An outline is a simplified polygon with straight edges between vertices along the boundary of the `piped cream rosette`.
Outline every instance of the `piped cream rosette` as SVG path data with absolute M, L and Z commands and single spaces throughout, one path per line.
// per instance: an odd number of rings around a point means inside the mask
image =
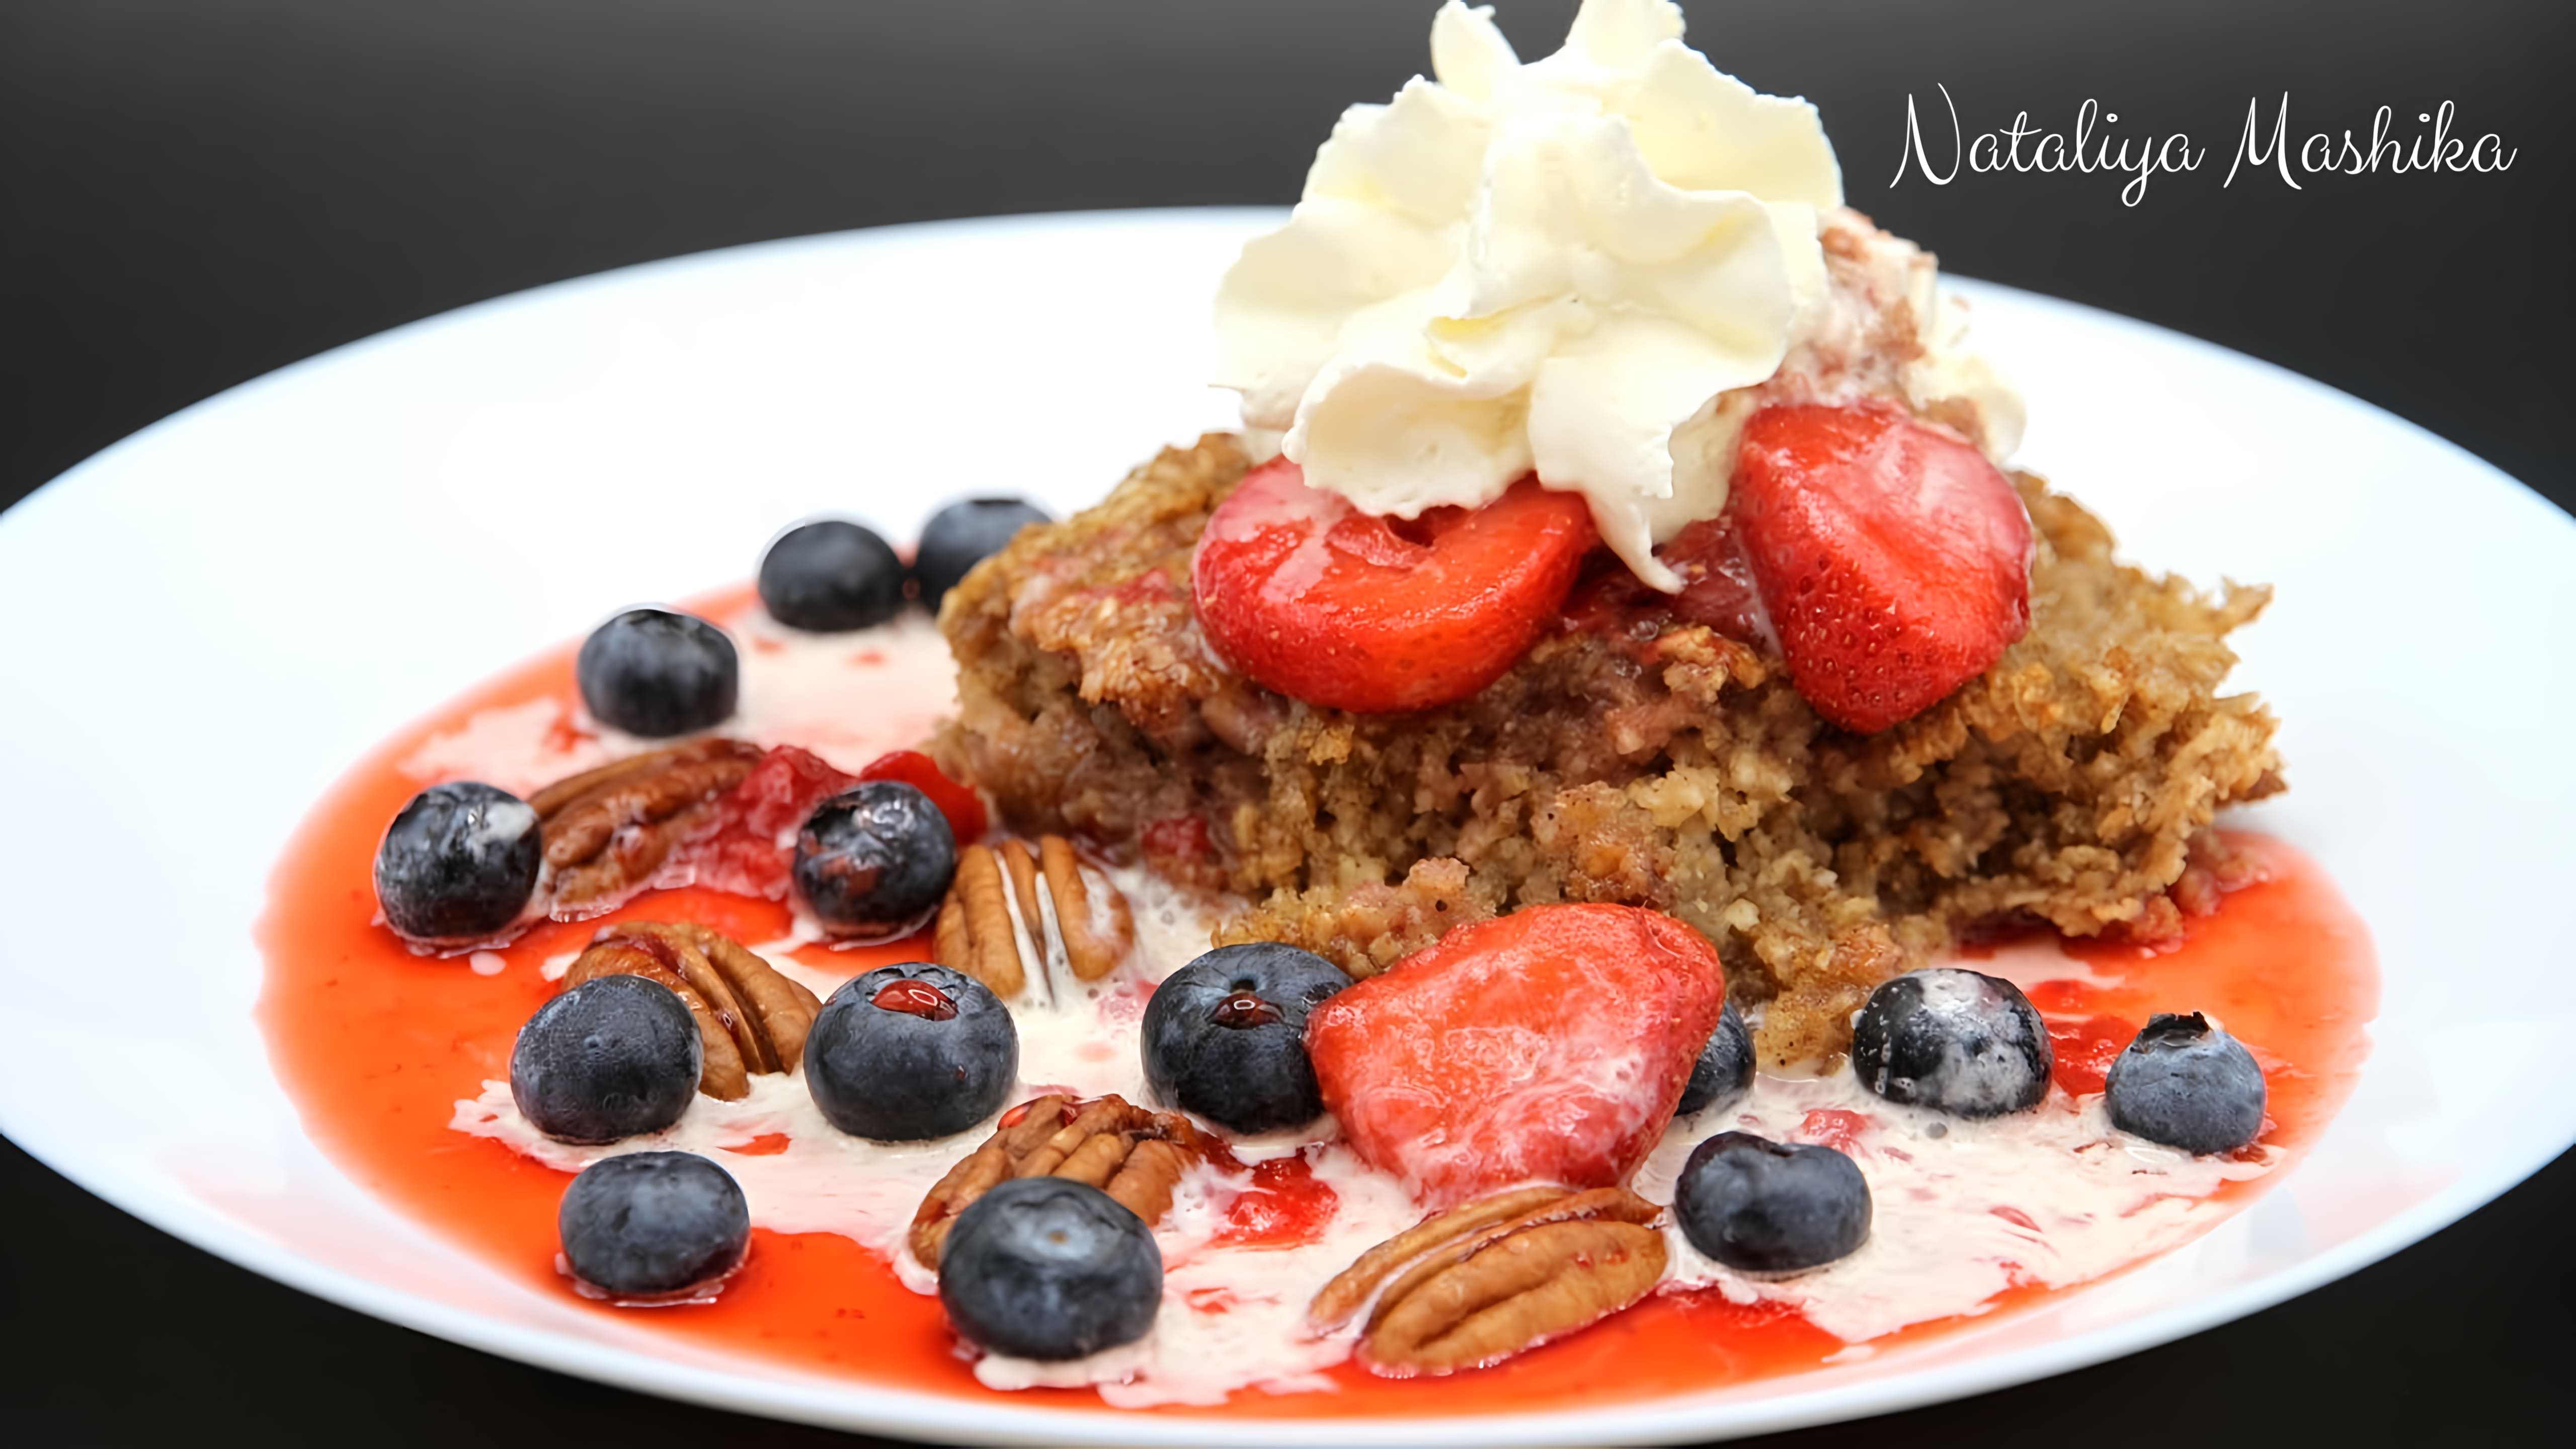
M 1682 43 L 1683 17 L 1670 0 L 1586 0 L 1561 51 L 1524 66 L 1483 9 L 1450 1 L 1433 22 L 1434 80 L 1414 79 L 1389 104 L 1352 106 L 1318 154 L 1289 225 L 1248 245 L 1218 294 L 1221 383 L 1243 392 L 1246 425 L 1284 431 L 1282 449 L 1313 483 L 1373 513 L 1410 517 L 1439 505 L 1481 506 L 1533 468 L 1545 486 L 1583 492 L 1605 539 L 1642 578 L 1668 589 L 1679 583 L 1651 554 L 1656 541 L 1724 508 L 1728 480 L 1723 450 L 1675 444 L 1676 430 L 1713 417 L 1720 395 L 1770 379 L 1825 288 L 1818 213 L 1842 203 L 1840 169 L 1811 104 L 1758 94 Z

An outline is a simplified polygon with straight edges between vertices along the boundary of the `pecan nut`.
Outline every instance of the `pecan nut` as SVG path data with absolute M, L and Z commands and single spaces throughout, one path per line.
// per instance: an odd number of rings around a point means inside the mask
M 1362 1357 L 1373 1371 L 1393 1376 L 1446 1373 L 1486 1365 L 1589 1325 L 1644 1298 L 1661 1279 L 1668 1259 L 1655 1205 L 1627 1190 L 1538 1187 L 1501 1194 L 1443 1213 L 1368 1252 L 1321 1290 L 1309 1310 L 1318 1331 L 1338 1329 L 1367 1308 Z
M 926 1196 L 911 1225 L 909 1241 L 916 1260 L 935 1270 L 954 1219 L 986 1192 L 1008 1179 L 1042 1176 L 1069 1178 L 1099 1188 L 1151 1225 L 1169 1210 L 1180 1176 L 1209 1155 L 1209 1143 L 1184 1116 L 1136 1106 L 1113 1094 L 1086 1102 L 1048 1094 L 1006 1112 L 993 1137 L 950 1169 Z
M 604 927 L 564 974 L 565 989 L 602 976 L 635 974 L 673 989 L 696 1018 L 704 1051 L 699 1091 L 721 1100 L 739 1100 L 748 1093 L 750 1073 L 792 1072 L 800 1064 L 805 1041 L 821 1005 L 815 994 L 730 938 L 697 924 L 625 921 Z
M 1095 980 L 1113 970 L 1134 948 L 1133 920 L 1122 894 L 1095 869 L 1085 866 L 1065 837 L 1050 835 L 1039 838 L 1034 855 L 1026 843 L 1009 839 L 994 847 L 970 845 L 960 852 L 955 881 L 936 921 L 933 950 L 938 963 L 973 976 L 1006 1000 L 1019 995 L 1033 974 L 1043 977 L 1049 962 L 1061 961 L 1078 980 Z
M 544 863 L 552 870 L 552 912 L 558 920 L 576 920 L 604 913 L 650 883 L 678 846 L 714 826 L 717 801 L 747 776 L 763 754 L 758 746 L 718 737 L 648 752 L 563 779 L 538 791 L 528 801 L 539 815 Z

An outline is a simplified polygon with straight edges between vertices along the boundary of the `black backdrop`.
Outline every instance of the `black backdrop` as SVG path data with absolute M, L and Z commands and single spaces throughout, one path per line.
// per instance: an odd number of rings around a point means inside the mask
M 400 6 L 330 0 L 7 0 L 0 4 L 0 505 L 167 412 L 297 358 L 455 305 L 612 266 L 773 237 L 926 218 L 1073 208 L 1286 201 L 1341 105 L 1384 96 L 1424 64 L 1429 0 L 467 0 Z M 2049 3 L 2044 0 L 1689 0 L 1693 41 L 1760 88 L 1817 100 L 1841 153 L 1852 203 L 1939 252 L 1947 267 L 2143 317 L 2304 371 L 2452 438 L 2569 508 L 2576 478 L 2557 436 L 2571 378 L 2566 73 L 2576 8 L 2544 1 Z M 288 1438 L 533 1443 L 603 1435 L 708 1435 L 729 1443 L 820 1442 L 819 1434 L 626 1395 L 473 1354 L 304 1298 L 159 1236 L 0 1144 L 0 1414 L 60 1437 L 112 1441 L 198 1432 L 212 1418 Z M 2576 1283 L 2576 1162 L 2566 1161 L 2430 1242 L 2302 1299 L 2179 1344 L 2029 1388 L 1788 1440 L 1822 1446 L 2013 1427 L 2111 1445 L 2529 1433 L 2549 1416 Z M 1941 85 L 1973 134 L 2014 117 L 2063 132 L 2089 97 L 2121 117 L 2111 136 L 2190 134 L 2207 158 L 2123 206 L 2118 175 L 1963 174 L 1945 188 L 1896 174 L 1907 96 L 1946 131 Z M 2252 101 L 2288 94 L 2294 135 L 2368 127 L 2385 104 L 2402 142 L 2445 100 L 2464 140 L 2494 131 L 2518 154 L 2501 174 L 2248 175 L 2221 186 Z M 1502 0 L 1499 18 L 1526 56 L 1554 47 L 1571 0 Z

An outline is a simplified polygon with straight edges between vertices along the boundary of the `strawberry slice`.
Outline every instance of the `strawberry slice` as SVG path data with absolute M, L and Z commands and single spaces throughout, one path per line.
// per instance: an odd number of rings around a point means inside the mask
M 1314 1178 L 1310 1162 L 1302 1155 L 1264 1161 L 1252 1168 L 1250 1185 L 1235 1198 L 1211 1241 L 1215 1244 L 1261 1247 L 1290 1247 L 1318 1240 L 1337 1209 L 1338 1195 L 1329 1183 Z
M 1755 414 L 1743 431 L 1730 511 L 1798 692 L 1827 720 L 1856 732 L 1875 732 L 1910 718 L 1989 668 L 2030 625 L 2029 574 L 2034 545 L 2027 513 L 2009 481 L 1975 448 L 1882 402 L 1848 406 L 1780 405 Z
M 774 746 L 739 784 L 718 801 L 715 828 L 704 838 L 686 847 L 684 861 L 695 885 L 755 898 L 784 899 L 789 885 L 789 865 L 794 833 L 821 803 L 857 782 L 814 754 L 796 746 Z
M 1307 1043 L 1324 1099 L 1361 1158 L 1404 1179 L 1426 1206 L 1443 1207 L 1531 1180 L 1597 1188 L 1623 1182 L 1659 1140 L 1724 1004 L 1724 981 L 1717 954 L 1697 932 L 1668 916 L 1634 907 L 1586 904 L 1535 907 L 1451 932 L 1437 944 L 1317 1005 L 1308 1021 Z
M 1556 616 L 1597 536 L 1581 496 L 1547 491 L 1528 478 L 1480 509 L 1437 508 L 1412 521 L 1366 515 L 1337 495 L 1307 488 L 1298 465 L 1280 458 L 1253 470 L 1210 518 L 1192 567 L 1196 610 L 1209 640 L 1229 666 L 1269 688 L 1309 703 L 1359 712 L 1422 710 L 1472 696 L 1508 670 Z
M 896 780 L 919 787 L 946 816 L 960 845 L 979 839 L 987 823 L 982 800 L 971 788 L 949 779 L 926 754 L 908 750 L 891 752 L 870 762 L 853 778 L 813 753 L 796 746 L 777 746 L 766 752 L 740 784 L 718 800 L 714 828 L 685 847 L 673 863 L 690 883 L 739 895 L 776 900 L 786 896 L 795 833 L 822 803 L 864 780 Z
M 912 750 L 898 750 L 882 755 L 861 768 L 856 778 L 860 781 L 889 780 L 913 785 L 924 793 L 948 820 L 956 843 L 961 847 L 982 839 L 989 821 L 981 796 L 970 786 L 951 779 L 927 754 Z
M 1680 592 L 1668 595 L 1651 587 L 1606 553 L 1596 556 L 1565 606 L 1562 628 L 1649 640 L 1668 622 L 1705 625 L 1721 635 L 1770 651 L 1771 631 L 1746 557 L 1728 516 L 1689 523 L 1672 540 L 1655 548 L 1655 555 L 1684 581 Z

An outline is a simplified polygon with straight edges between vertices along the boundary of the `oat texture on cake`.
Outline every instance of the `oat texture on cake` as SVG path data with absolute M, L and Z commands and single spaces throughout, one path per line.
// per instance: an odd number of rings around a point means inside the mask
M 2280 790 L 2273 719 L 2253 696 L 2220 692 L 2235 659 L 2225 636 L 2260 613 L 2269 590 L 2229 584 L 2214 594 L 2116 562 L 2106 526 L 2032 475 L 2015 476 L 2037 533 L 2029 632 L 1983 675 L 1899 727 L 1864 737 L 1826 725 L 1800 697 L 1763 643 L 1651 612 L 1604 623 L 1570 618 L 1481 694 L 1445 708 L 1394 716 L 1343 713 L 1275 695 L 1231 673 L 1203 642 L 1192 612 L 1191 559 L 1201 528 L 1253 461 L 1234 435 L 1212 434 L 1139 467 L 1100 504 L 1062 523 L 1030 529 L 967 577 L 940 614 L 959 667 L 959 711 L 932 746 L 941 764 L 986 788 L 1015 830 L 1067 831 L 1244 902 L 1217 929 L 1219 940 L 1278 939 L 1322 953 L 1359 977 L 1378 972 L 1456 925 L 1529 904 L 1569 900 L 1643 904 L 1675 913 L 1718 943 L 1738 997 L 1765 1001 L 1759 1044 L 1771 1062 L 1816 1061 L 1847 1048 L 1850 1016 L 1872 987 L 1972 931 L 2018 922 L 2153 941 L 2208 902 L 2234 867 L 2209 827 L 2218 809 Z

